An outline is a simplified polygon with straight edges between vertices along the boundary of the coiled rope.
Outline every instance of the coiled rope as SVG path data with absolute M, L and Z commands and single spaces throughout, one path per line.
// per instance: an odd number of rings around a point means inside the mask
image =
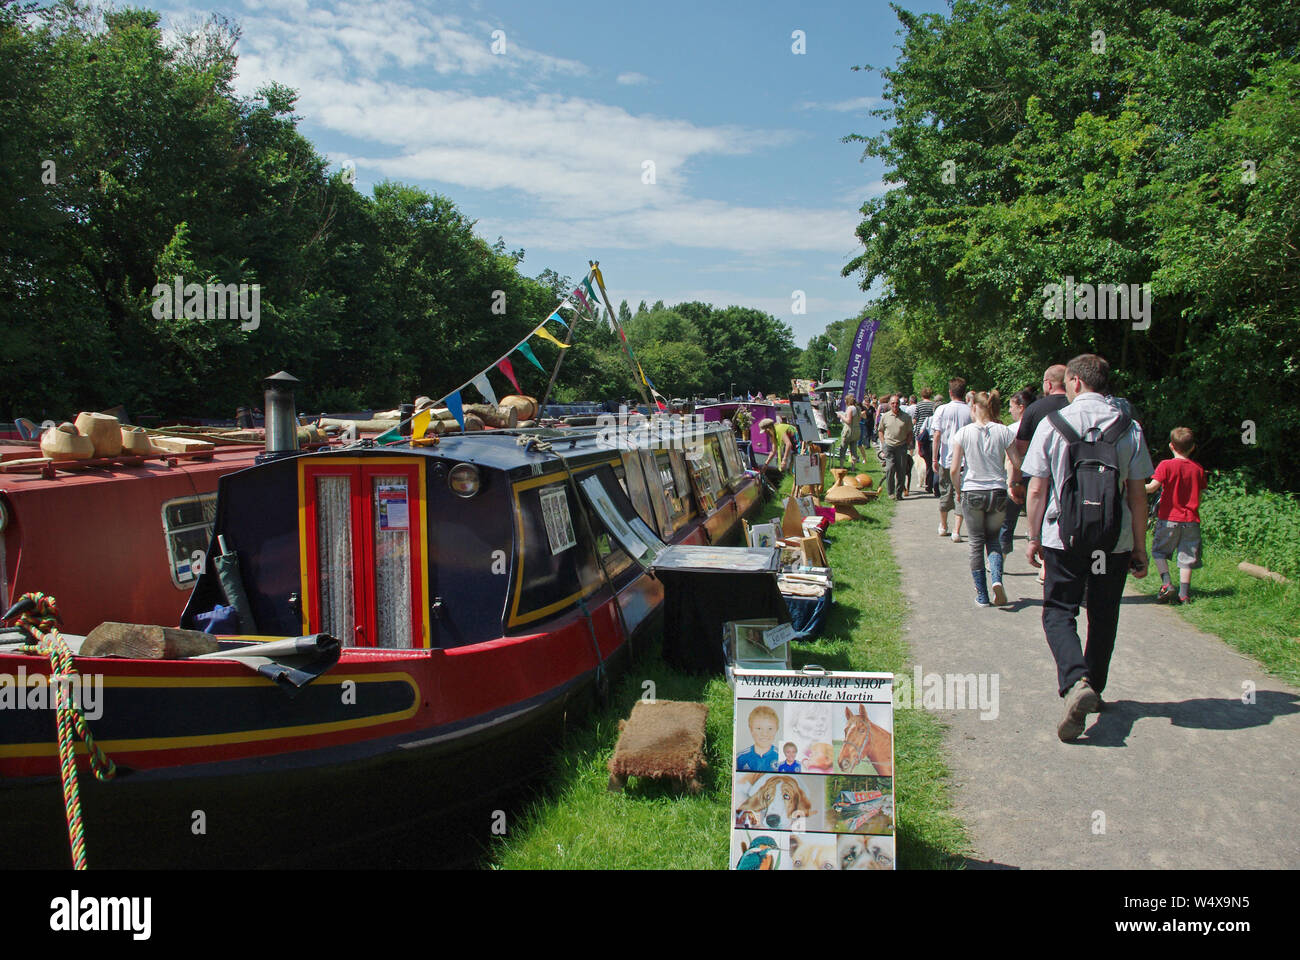
M 79 703 L 75 703 L 71 693 L 74 678 L 78 678 L 73 655 L 59 629 L 62 623 L 55 598 L 38 592 L 26 593 L 16 606 L 25 606 L 16 623 L 37 642 L 16 648 L 19 653 L 47 655 L 51 663 L 50 685 L 56 696 L 58 743 L 62 786 L 73 867 L 77 870 L 85 870 L 87 866 L 84 834 L 76 764 L 74 733 L 85 742 L 90 764 L 96 778 L 103 781 L 113 778 L 117 771 L 115 764 L 95 742 Z

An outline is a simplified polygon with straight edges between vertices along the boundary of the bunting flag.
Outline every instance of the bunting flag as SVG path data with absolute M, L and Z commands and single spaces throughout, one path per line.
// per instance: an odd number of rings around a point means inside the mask
M 497 362 L 497 367 L 505 374 L 512 384 L 518 394 L 522 394 L 523 392 L 519 385 L 515 375 L 511 361 L 504 357 Z
M 548 332 L 544 326 L 540 326 L 533 333 L 544 338 L 554 343 L 562 349 L 568 349 L 571 344 L 564 343 Z
M 585 289 L 588 297 L 593 301 L 597 299 L 592 286 L 590 275 L 582 281 L 582 285 Z
M 589 313 L 591 312 L 591 306 L 587 299 L 584 295 L 581 288 L 574 288 L 573 295 L 577 296 L 585 310 Z
M 476 376 L 471 382 L 486 400 L 493 406 L 498 406 L 498 401 L 494 391 L 486 375 L 486 371 Z
M 445 399 L 447 408 L 455 418 L 463 433 L 465 429 L 465 420 L 462 401 L 459 389 L 448 395 Z
M 545 369 L 538 360 L 526 342 L 520 344 L 515 348 L 519 352 L 543 373 L 547 373 Z
M 550 315 L 547 319 L 556 321 L 567 328 L 568 324 L 562 319 L 558 309 Z
M 432 407 L 423 410 L 416 414 L 412 421 L 412 435 L 413 439 L 420 439 L 425 436 L 432 419 Z
M 838 352 L 837 346 L 833 343 L 828 343 L 829 349 L 833 352 Z

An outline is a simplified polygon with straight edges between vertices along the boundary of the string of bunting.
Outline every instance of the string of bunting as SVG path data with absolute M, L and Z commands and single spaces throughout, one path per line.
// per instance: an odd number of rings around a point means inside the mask
M 444 404 L 463 431 L 465 427 L 462 392 L 467 387 L 473 385 L 487 401 L 495 406 L 499 402 L 487 376 L 488 371 L 495 368 L 507 377 L 517 393 L 522 393 L 510 356 L 517 352 L 544 374 L 547 372 L 527 342 L 530 338 L 537 336 L 549 341 L 561 349 L 569 349 L 572 344 L 564 343 L 546 329 L 546 323 L 553 320 L 567 329 L 569 325 L 560 315 L 560 310 L 566 308 L 578 310 L 595 320 L 599 319 L 599 308 L 589 275 L 571 291 L 549 315 L 523 339 L 492 364 L 441 398 L 434 405 Z M 412 436 L 417 439 L 423 436 L 431 420 L 431 410 L 424 410 L 409 419 L 412 424 Z M 397 439 L 402 423 L 378 437 L 379 442 Z M 578 300 L 579 308 L 572 301 L 573 297 Z M 612 330 L 616 326 L 611 318 L 610 322 Z

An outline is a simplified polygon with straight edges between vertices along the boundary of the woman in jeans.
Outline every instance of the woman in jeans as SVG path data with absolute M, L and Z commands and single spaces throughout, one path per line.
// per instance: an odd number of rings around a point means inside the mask
M 1006 604 L 1006 594 L 1002 583 L 1004 558 L 1000 540 L 1000 532 L 1007 505 L 1007 479 L 1004 461 L 1009 456 L 1017 469 L 1021 461 L 1014 447 L 1016 429 L 999 423 L 1000 405 L 998 391 L 974 393 L 970 403 L 972 422 L 959 430 L 953 440 L 951 474 L 954 490 L 966 521 L 970 543 L 970 562 L 978 606 L 990 606 L 988 581 L 992 581 L 993 602 L 998 605 Z M 988 556 L 988 575 L 986 579 L 985 552 Z
M 1026 492 L 1025 484 L 1022 479 L 1014 490 L 1008 485 L 1008 500 L 1005 517 L 999 535 L 1000 545 L 1004 555 L 1012 554 L 1014 534 L 1023 506 Z M 1010 398 L 1009 405 L 1013 429 L 1017 427 L 1023 415 L 1025 408 L 1037 398 L 1033 389 L 1023 389 Z

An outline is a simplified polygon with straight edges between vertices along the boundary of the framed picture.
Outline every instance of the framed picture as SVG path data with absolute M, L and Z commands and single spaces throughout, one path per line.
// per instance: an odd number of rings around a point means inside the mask
M 818 486 L 824 484 L 824 459 L 821 453 L 815 450 L 806 454 L 797 454 L 794 461 L 795 465 L 795 485 L 800 486 Z
M 748 669 L 788 669 L 790 662 L 790 645 L 788 641 L 773 647 L 767 645 L 765 634 L 778 626 L 775 617 L 751 620 L 726 622 L 723 629 L 728 663 Z

